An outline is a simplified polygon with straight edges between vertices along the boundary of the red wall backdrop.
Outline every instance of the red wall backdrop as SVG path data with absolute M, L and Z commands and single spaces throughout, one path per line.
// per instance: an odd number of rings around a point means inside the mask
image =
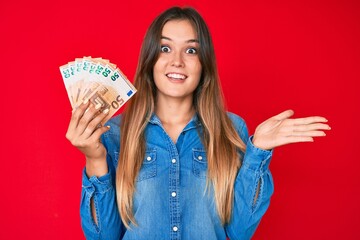
M 58 68 L 62 64 L 85 55 L 106 57 L 118 65 L 132 81 L 134 75 L 140 46 L 146 29 L 154 17 L 171 5 L 190 5 L 196 7 L 207 21 L 213 36 L 221 78 L 229 110 L 239 114 L 247 121 L 251 133 L 262 120 L 291 107 L 298 117 L 317 114 L 327 117 L 332 127 L 326 138 L 318 139 L 313 143 L 291 145 L 277 148 L 271 166 L 275 183 L 275 192 L 271 204 L 253 239 L 360 239 L 360 233 L 357 229 L 360 223 L 360 207 L 359 178 L 360 160 L 357 148 L 359 144 L 359 88 L 355 81 L 360 81 L 360 2 L 343 0 L 211 1 L 167 1 L 163 0 L 113 1 L 20 1 L 0 1 L 1 107 L 1 196 L 0 239 L 83 239 L 79 216 L 79 205 L 81 186 L 81 171 L 84 165 L 84 157 L 64 138 L 71 113 L 71 109 Z

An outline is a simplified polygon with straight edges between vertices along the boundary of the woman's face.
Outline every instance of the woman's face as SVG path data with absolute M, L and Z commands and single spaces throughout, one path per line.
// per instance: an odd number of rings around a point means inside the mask
M 154 66 L 154 79 L 157 90 L 157 94 L 158 98 L 165 97 L 165 99 L 172 98 L 191 98 L 194 91 L 198 85 L 200 80 L 202 69 L 198 54 L 199 48 L 199 43 L 196 32 L 191 24 L 188 20 L 171 20 L 164 25 L 161 38 L 161 52 L 157 61 Z

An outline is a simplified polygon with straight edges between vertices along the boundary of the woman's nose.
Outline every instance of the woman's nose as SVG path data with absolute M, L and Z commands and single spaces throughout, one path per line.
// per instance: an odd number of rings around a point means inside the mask
M 183 67 L 184 65 L 183 57 L 181 52 L 175 52 L 174 51 L 173 56 L 171 60 L 172 61 L 171 64 L 172 66 L 177 67 Z

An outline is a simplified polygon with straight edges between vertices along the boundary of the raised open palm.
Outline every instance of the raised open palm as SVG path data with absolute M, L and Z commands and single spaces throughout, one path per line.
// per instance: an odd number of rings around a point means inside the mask
M 256 129 L 254 134 L 253 143 L 256 147 L 267 150 L 269 150 L 282 145 L 299 142 L 312 142 L 314 137 L 320 137 L 326 135 L 324 130 L 329 130 L 331 129 L 327 123 L 326 125 L 327 119 L 323 118 L 325 117 L 315 116 L 301 118 L 289 119 L 295 113 L 291 110 L 287 110 L 279 114 L 270 118 L 259 125 Z

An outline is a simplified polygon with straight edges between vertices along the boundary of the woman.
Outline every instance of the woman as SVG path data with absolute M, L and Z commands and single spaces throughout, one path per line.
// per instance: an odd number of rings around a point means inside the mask
M 107 114 L 85 101 L 73 114 L 66 137 L 86 156 L 86 165 L 83 175 L 83 186 L 81 206 L 81 215 L 83 231 L 88 239 L 224 239 L 250 239 L 268 207 L 273 190 L 273 181 L 268 167 L 274 148 L 281 145 L 298 142 L 311 142 L 314 137 L 326 135 L 323 130 L 330 129 L 324 117 L 311 117 L 299 119 L 289 119 L 294 114 L 290 109 L 269 119 L 258 126 L 253 136 L 249 137 L 245 123 L 240 117 L 225 111 L 218 76 L 213 46 L 208 29 L 203 19 L 194 9 L 173 7 L 156 18 L 147 31 L 142 47 L 134 85 L 139 91 L 129 102 L 124 114 L 109 120 L 108 126 L 96 127 Z

